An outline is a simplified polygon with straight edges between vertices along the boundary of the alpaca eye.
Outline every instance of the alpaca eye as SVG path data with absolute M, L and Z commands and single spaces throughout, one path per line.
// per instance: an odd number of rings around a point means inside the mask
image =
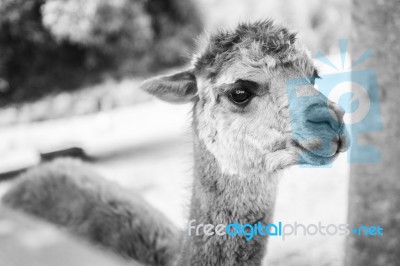
M 239 88 L 237 89 L 233 89 L 229 94 L 229 99 L 234 103 L 240 105 L 242 105 L 246 103 L 250 100 L 253 95 L 251 92 L 246 89 Z

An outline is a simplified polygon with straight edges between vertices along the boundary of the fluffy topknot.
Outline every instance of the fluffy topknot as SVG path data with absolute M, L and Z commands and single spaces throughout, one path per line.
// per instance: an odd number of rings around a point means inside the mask
M 232 31 L 220 31 L 210 36 L 207 41 L 207 45 L 203 47 L 201 52 L 193 59 L 193 64 L 196 71 L 204 73 L 209 78 L 213 78 L 218 74 L 225 64 L 228 64 L 235 59 L 240 59 L 244 53 L 253 60 L 257 60 L 268 56 L 274 58 L 277 65 L 291 66 L 294 60 L 298 59 L 299 54 L 304 55 L 304 51 L 298 48 L 296 41 L 296 33 L 290 32 L 286 27 L 275 24 L 271 19 L 250 23 L 241 23 Z

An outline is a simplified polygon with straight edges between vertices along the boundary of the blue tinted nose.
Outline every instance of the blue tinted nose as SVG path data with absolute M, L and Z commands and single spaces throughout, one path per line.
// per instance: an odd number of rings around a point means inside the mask
M 330 127 L 335 133 L 339 133 L 343 125 L 343 120 L 344 112 L 334 103 L 325 101 L 321 103 L 314 103 L 309 106 L 305 108 L 304 112 L 305 118 L 306 123 L 312 124 L 308 126 L 326 127 Z

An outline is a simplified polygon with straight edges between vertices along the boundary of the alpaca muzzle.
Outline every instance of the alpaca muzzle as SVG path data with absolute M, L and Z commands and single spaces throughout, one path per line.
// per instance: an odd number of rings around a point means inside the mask
M 300 97 L 297 101 L 293 102 L 297 111 L 292 116 L 292 124 L 293 140 L 297 146 L 306 151 L 311 156 L 330 158 L 334 157 L 337 153 L 346 151 L 350 145 L 350 139 L 343 120 L 344 112 L 338 105 L 328 100 L 325 96 L 320 93 L 307 97 Z

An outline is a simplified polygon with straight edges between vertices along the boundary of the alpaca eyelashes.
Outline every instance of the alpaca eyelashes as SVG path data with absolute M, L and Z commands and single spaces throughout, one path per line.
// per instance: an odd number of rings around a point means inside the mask
M 321 77 L 320 77 L 317 69 L 314 69 L 313 75 L 312 75 L 310 79 L 310 83 L 313 85 L 315 85 L 316 78 L 317 79 L 321 79 Z

